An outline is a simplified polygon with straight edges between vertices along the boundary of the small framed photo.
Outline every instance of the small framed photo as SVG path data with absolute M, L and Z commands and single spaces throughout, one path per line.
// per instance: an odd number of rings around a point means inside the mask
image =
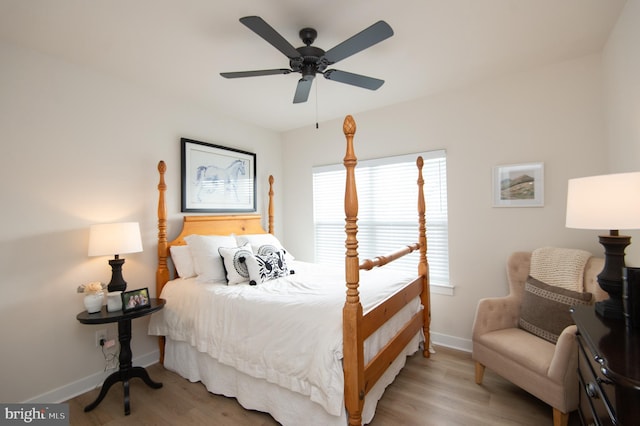
M 145 308 L 150 306 L 150 300 L 149 295 L 148 288 L 143 288 L 135 290 L 122 292 L 121 296 L 122 298 L 122 308 L 123 312 L 131 311 L 133 310 Z
M 495 166 L 493 172 L 493 207 L 544 207 L 544 164 L 540 162 L 508 165 Z
M 194 140 L 182 138 L 181 143 L 182 200 L 181 207 L 181 212 L 211 212 L 215 213 L 238 212 L 256 212 L 256 154 L 237 149 L 220 146 Z

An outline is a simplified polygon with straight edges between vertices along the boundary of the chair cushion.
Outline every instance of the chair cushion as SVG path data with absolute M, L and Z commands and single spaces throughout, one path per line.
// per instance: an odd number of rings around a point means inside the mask
M 514 362 L 511 363 L 505 362 L 500 364 L 499 369 L 492 365 L 491 359 L 476 359 L 490 368 L 508 377 L 519 374 L 522 369 L 531 371 L 542 377 L 546 377 L 555 351 L 555 345 L 519 328 L 509 328 L 490 332 L 478 337 L 475 344 L 484 346 L 482 353 L 487 357 L 494 358 L 498 355 Z M 504 368 L 516 369 L 512 374 L 503 371 Z
M 550 285 L 529 276 L 526 283 L 520 311 L 519 327 L 543 339 L 555 344 L 562 331 L 568 326 L 574 324 L 570 312 L 570 307 L 577 305 L 588 305 L 592 303 L 592 294 L 588 292 L 577 292 L 559 287 Z

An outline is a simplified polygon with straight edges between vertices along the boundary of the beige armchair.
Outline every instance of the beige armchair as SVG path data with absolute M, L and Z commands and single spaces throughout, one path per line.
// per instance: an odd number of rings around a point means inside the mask
M 569 413 L 578 407 L 578 394 L 576 325 L 570 325 L 560 332 L 556 345 L 518 327 L 526 281 L 530 271 L 531 259 L 531 252 L 515 252 L 508 258 L 507 273 L 510 290 L 509 296 L 483 299 L 479 301 L 472 332 L 473 350 L 472 356 L 475 361 L 475 380 L 477 384 L 482 384 L 485 366 L 553 407 L 553 426 L 567 425 Z M 597 276 L 603 268 L 604 259 L 590 257 L 584 268 L 584 291 L 592 293 L 595 301 L 607 298 L 606 294 L 597 284 Z

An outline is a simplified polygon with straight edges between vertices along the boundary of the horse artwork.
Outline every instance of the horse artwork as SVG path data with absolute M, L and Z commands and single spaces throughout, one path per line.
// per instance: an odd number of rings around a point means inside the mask
M 225 197 L 230 194 L 236 201 L 240 201 L 239 188 L 238 182 L 240 175 L 246 175 L 247 169 L 246 161 L 238 159 L 234 161 L 225 168 L 221 168 L 213 165 L 203 166 L 198 166 L 196 170 L 196 179 L 195 183 L 197 188 L 196 195 L 197 202 L 203 202 L 203 196 L 216 193 L 223 193 Z
M 255 211 L 255 154 L 190 140 L 183 139 L 183 186 L 182 211 L 207 211 L 212 212 L 235 211 Z

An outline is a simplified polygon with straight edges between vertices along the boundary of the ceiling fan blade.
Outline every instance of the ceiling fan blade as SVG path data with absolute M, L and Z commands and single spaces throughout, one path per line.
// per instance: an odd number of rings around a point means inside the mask
M 310 91 L 312 85 L 313 79 L 308 79 L 301 78 L 298 82 L 293 102 L 294 104 L 298 103 L 302 103 L 307 101 Z
M 240 18 L 240 22 L 242 23 L 261 37 L 281 52 L 290 59 L 295 59 L 301 57 L 300 53 L 285 39 L 280 34 L 261 18 L 257 16 L 249 16 Z
M 330 65 L 335 63 L 357 53 L 382 41 L 392 36 L 394 33 L 391 27 L 384 21 L 379 21 L 374 24 L 325 52 L 320 61 L 326 61 L 326 65 Z
M 326 79 L 343 83 L 371 90 L 376 90 L 384 84 L 384 80 L 373 78 L 358 74 L 351 73 L 334 69 L 324 71 L 324 76 Z
M 268 70 L 242 71 L 240 72 L 226 72 L 220 73 L 221 76 L 227 78 L 236 78 L 249 77 L 262 76 L 282 74 L 287 74 L 293 71 L 289 69 L 270 69 Z

